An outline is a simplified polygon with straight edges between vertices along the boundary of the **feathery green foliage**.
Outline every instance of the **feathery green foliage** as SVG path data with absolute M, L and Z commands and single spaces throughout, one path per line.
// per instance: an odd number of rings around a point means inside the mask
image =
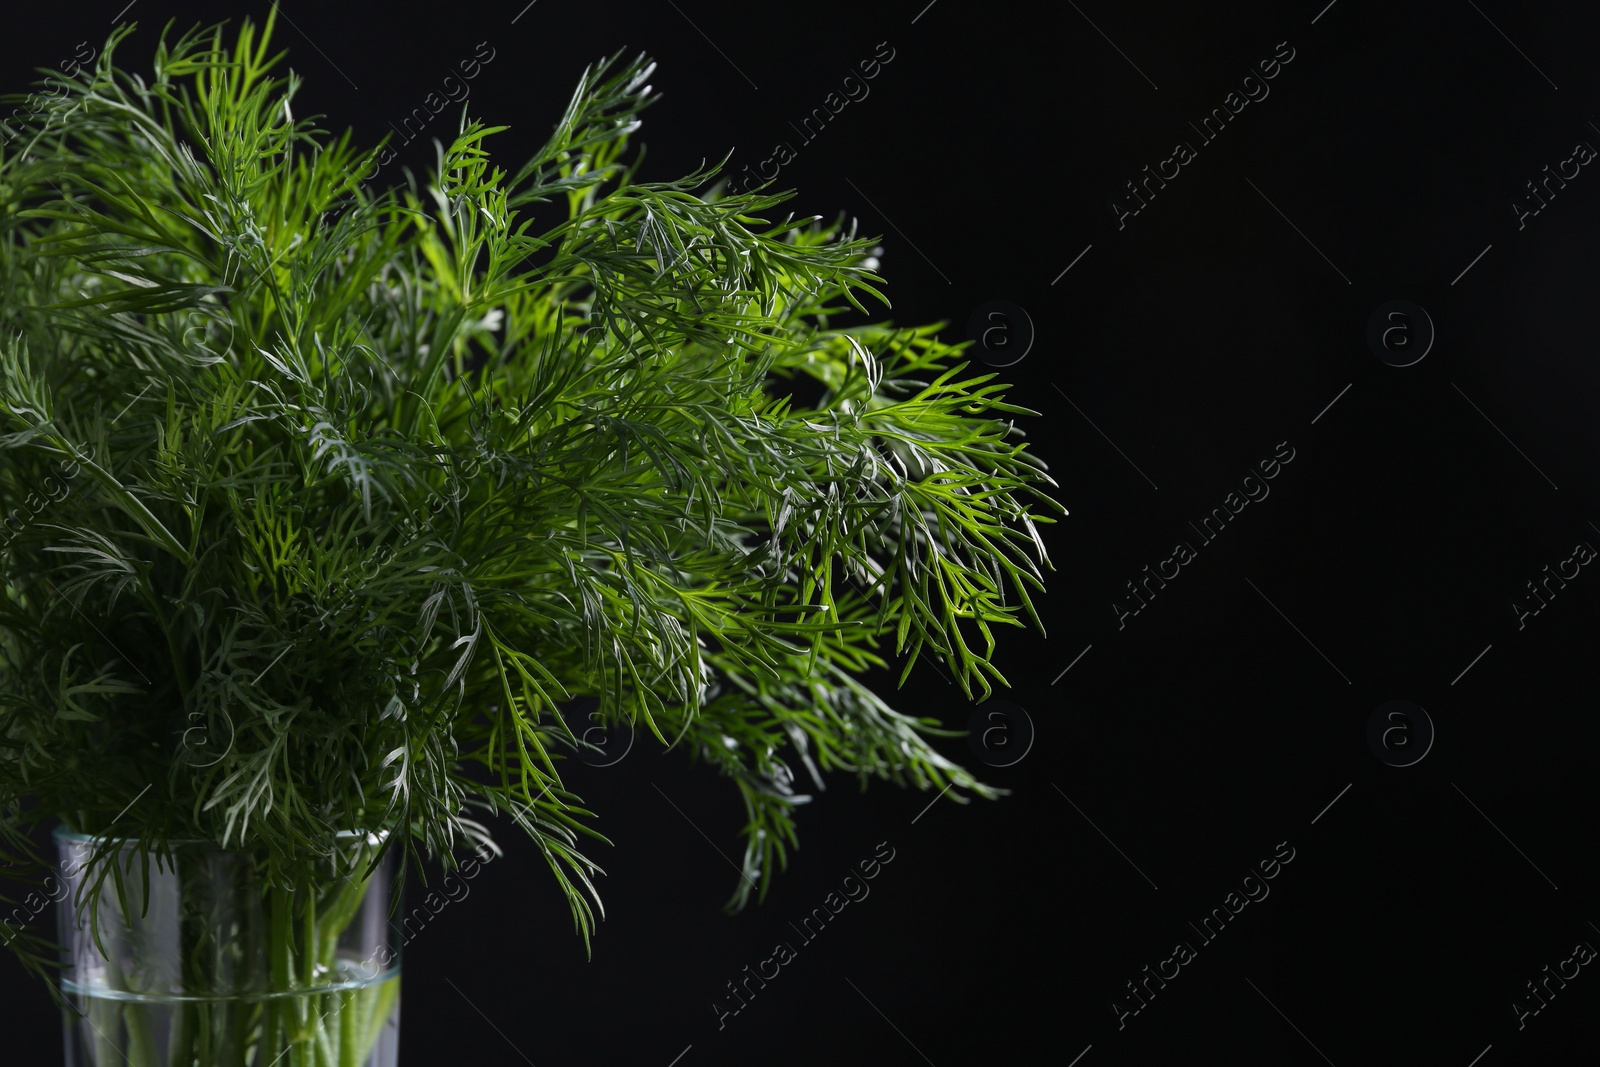
M 938 721 L 898 713 L 860 681 L 890 637 L 907 674 L 923 655 L 945 664 L 968 697 L 991 692 L 994 627 L 1039 624 L 1028 590 L 1040 590 L 1051 479 L 1022 443 L 994 375 L 963 376 L 962 346 L 938 340 L 938 326 L 840 325 L 880 283 L 870 241 L 837 224 L 771 215 L 790 194 L 721 195 L 714 166 L 670 182 L 642 182 L 628 140 L 650 102 L 652 63 L 614 56 L 587 69 L 546 146 L 512 174 L 493 164 L 486 143 L 499 129 L 464 120 L 427 183 L 374 193 L 360 185 L 375 156 L 293 114 L 298 79 L 269 50 L 271 20 L 225 44 L 220 27 L 163 39 L 148 77 L 116 65 L 125 29 L 46 106 L 0 132 L 0 858 L 20 880 L 41 869 L 29 835 L 44 819 L 160 849 L 196 837 L 257 854 L 275 886 L 296 886 L 344 828 L 393 828 L 396 846 L 452 864 L 455 848 L 493 843 L 474 813 L 506 813 L 542 850 L 587 945 L 598 903 L 580 838 L 602 839 L 558 770 L 579 744 L 556 710 L 578 696 L 727 775 L 746 805 L 744 868 L 731 908 L 767 886 L 795 843 L 796 763 L 819 789 L 828 770 L 992 797 L 999 793 L 929 747 Z M 780 386 L 801 375 L 822 385 L 816 406 L 797 406 Z M 26 931 L 10 944 L 33 967 L 46 967 L 45 941 Z

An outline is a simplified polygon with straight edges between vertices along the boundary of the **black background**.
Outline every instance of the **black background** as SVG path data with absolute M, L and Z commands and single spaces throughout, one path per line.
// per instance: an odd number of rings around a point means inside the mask
M 1326 0 L 1272 6 L 1147 4 L 795 3 L 717 7 L 702 0 L 609 4 L 513 0 L 490 5 L 289 4 L 278 37 L 307 83 L 296 107 L 373 144 L 485 41 L 494 57 L 471 84 L 471 115 L 510 127 L 494 149 L 513 168 L 547 135 L 585 64 L 624 46 L 652 54 L 664 100 L 645 113 L 646 178 L 672 178 L 734 149 L 734 170 L 788 141 L 799 153 L 780 175 L 800 214 L 851 214 L 882 241 L 895 322 L 946 321 L 954 338 L 984 300 L 1023 306 L 1038 334 L 1025 358 L 1000 372 L 1012 399 L 1042 413 L 1021 421 L 1072 514 L 1045 533 L 1055 569 L 1040 604 L 1048 635 L 1008 630 L 996 658 L 1037 737 L 1020 763 L 985 769 L 962 741 L 944 747 L 1013 794 L 971 803 L 838 778 L 802 812 L 801 848 L 763 906 L 725 917 L 742 813 L 731 785 L 643 742 L 613 767 L 574 767 L 570 780 L 618 847 L 601 851 L 606 916 L 588 961 L 542 859 L 512 828 L 498 859 L 407 945 L 403 1039 L 406 1064 L 1038 1063 L 1591 1064 L 1600 1050 L 1600 976 L 1588 965 L 1520 1028 L 1512 1002 L 1583 940 L 1597 947 L 1594 641 L 1600 577 L 1585 567 L 1521 625 L 1511 604 L 1584 542 L 1600 547 L 1595 461 L 1598 176 L 1585 167 L 1518 228 L 1524 184 L 1600 138 L 1594 23 L 1577 5 Z M 6 12 L 0 55 L 5 90 L 103 40 L 124 0 Z M 60 1063 L 56 1009 L 10 959 L 0 962 L 0 1062 Z M 1368 317 L 1392 299 L 1423 306 L 1438 336 L 1420 363 L 1391 367 L 1367 344 Z M 1390 767 L 1367 742 L 1368 717 L 1393 698 L 1426 708 L 1437 736 L 1419 763 Z M 883 841 L 895 858 L 811 945 L 789 930 Z M 162 23 L 264 15 L 267 5 L 136 2 L 130 54 L 145 55 Z M 965 727 L 973 708 L 928 665 L 901 689 L 875 678 L 900 708 Z M 1285 441 L 1295 457 L 1211 544 L 1190 530 Z M 710 1002 L 783 939 L 798 957 L 719 1030 Z M 792 130 L 885 41 L 895 56 L 809 145 Z M 1192 930 L 1262 859 L 1294 856 L 1211 944 Z M 1197 157 L 1120 227 L 1110 201 L 1181 140 Z M 1192 130 L 1262 59 L 1294 55 L 1209 145 Z M 1198 555 L 1120 626 L 1113 602 L 1182 540 Z M 1197 955 L 1135 1015 L 1125 987 L 1182 941 Z M 419 139 L 384 176 L 432 158 Z M 1394 750 L 1419 751 L 1415 720 Z

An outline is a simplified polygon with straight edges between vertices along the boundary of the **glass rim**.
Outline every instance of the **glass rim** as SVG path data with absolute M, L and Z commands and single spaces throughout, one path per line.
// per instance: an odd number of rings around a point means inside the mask
M 94 843 L 105 841 L 132 842 L 139 840 L 134 837 L 100 834 L 87 834 L 69 829 L 64 821 L 54 828 L 52 835 L 57 842 Z M 352 841 L 362 838 L 377 837 L 380 844 L 393 832 L 388 829 L 370 830 L 343 830 L 335 832 L 335 841 Z M 233 851 L 212 840 L 197 838 L 177 838 L 163 843 L 170 846 L 185 845 L 205 845 L 213 847 L 220 851 Z

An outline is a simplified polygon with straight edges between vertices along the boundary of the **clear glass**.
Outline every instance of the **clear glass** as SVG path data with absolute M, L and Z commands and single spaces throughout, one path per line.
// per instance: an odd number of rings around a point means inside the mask
M 399 943 L 389 935 L 398 849 L 388 852 L 369 877 L 363 875 L 385 838 L 381 833 L 343 833 L 315 883 L 292 890 L 265 887 L 248 856 L 201 842 L 173 843 L 169 856 L 140 855 L 131 843 L 56 830 L 63 894 L 57 905 L 63 972 L 65 1064 L 77 1067 L 397 1067 L 399 1045 Z M 88 888 L 103 877 L 102 890 L 94 907 L 87 907 Z

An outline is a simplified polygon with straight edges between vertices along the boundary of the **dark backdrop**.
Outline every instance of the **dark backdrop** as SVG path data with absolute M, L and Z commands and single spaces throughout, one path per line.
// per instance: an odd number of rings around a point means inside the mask
M 647 176 L 667 179 L 734 149 L 733 168 L 759 164 L 781 140 L 797 152 L 780 173 L 800 213 L 850 213 L 882 241 L 896 322 L 946 321 L 956 337 L 985 301 L 1005 301 L 987 339 L 1014 399 L 1043 413 L 1022 421 L 1072 514 L 1046 534 L 1055 568 L 1040 606 L 1049 635 L 1007 631 L 996 662 L 1013 684 L 980 752 L 957 740 L 946 748 L 1013 793 L 973 804 L 839 778 L 802 813 L 801 848 L 763 906 L 725 917 L 742 812 L 732 787 L 680 758 L 639 748 L 611 768 L 576 767 L 572 781 L 618 846 L 602 854 L 607 915 L 588 962 L 542 860 L 520 837 L 407 946 L 403 1036 L 407 1064 L 1053 1063 L 1493 1064 L 1592 1062 L 1600 1045 L 1600 977 L 1583 963 L 1597 945 L 1594 642 L 1600 580 L 1584 562 L 1600 542 L 1594 429 L 1600 180 L 1584 162 L 1600 144 L 1594 23 L 1575 6 L 1462 0 L 1418 3 L 998 5 L 956 0 L 716 6 L 706 0 L 611 4 L 510 0 L 460 5 L 287 4 L 279 31 L 306 83 L 300 106 L 371 143 L 423 102 L 462 59 L 493 53 L 471 85 L 473 115 L 510 126 L 495 150 L 514 165 L 547 134 L 584 64 L 624 46 L 653 54 L 665 100 L 646 113 Z M 6 12 L 0 60 L 6 90 L 102 41 L 124 0 Z M 59 1026 L 49 998 L 0 960 L 1 1061 L 59 1063 Z M 790 928 L 879 847 L 894 859 L 813 943 Z M 965 727 L 974 709 L 929 666 L 893 696 L 899 706 Z M 893 59 L 809 144 L 794 128 L 879 47 Z M 785 939 L 798 956 L 720 1028 L 711 1002 Z M 164 22 L 264 14 L 266 4 L 134 3 L 143 48 Z M 390 169 L 425 164 L 433 151 L 418 139 Z

